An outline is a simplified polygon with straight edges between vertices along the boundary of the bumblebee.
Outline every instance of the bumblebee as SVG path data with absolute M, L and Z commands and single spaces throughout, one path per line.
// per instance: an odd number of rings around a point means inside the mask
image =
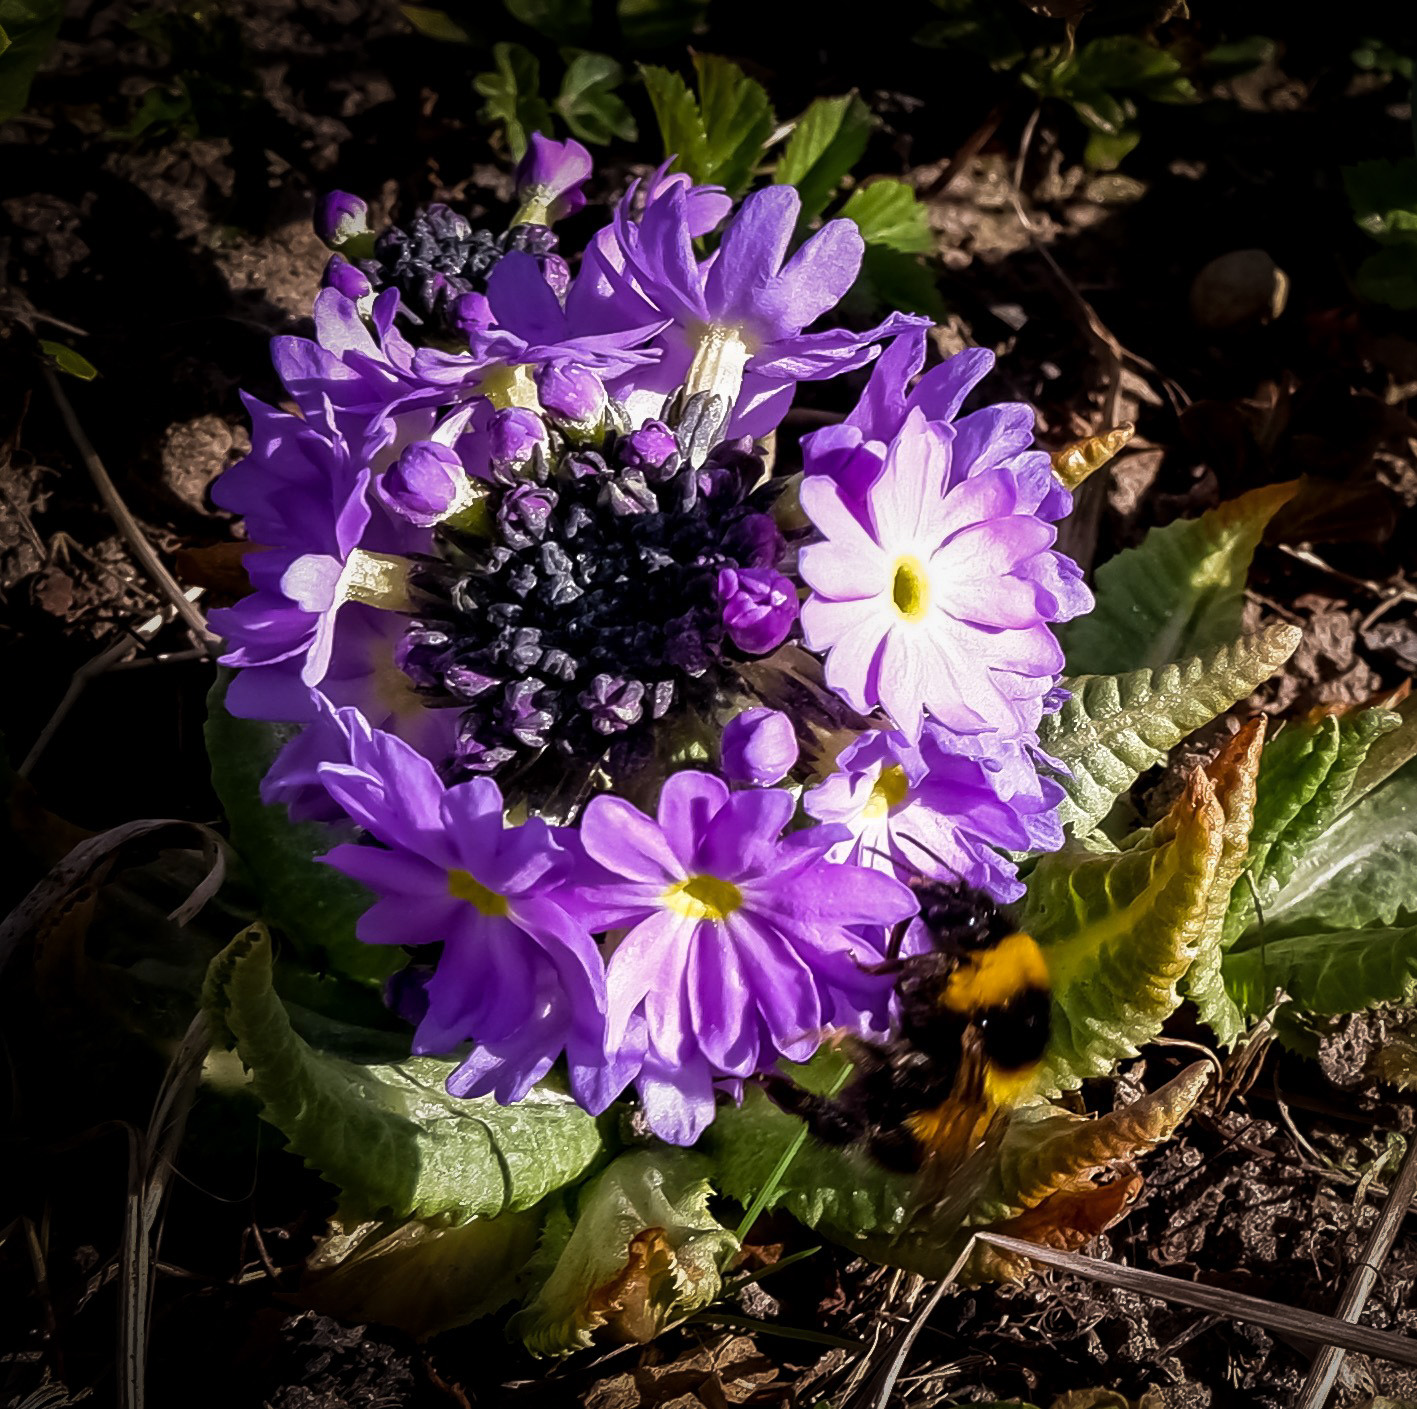
M 999 1115 L 1032 1092 L 1050 1036 L 1051 991 L 1046 961 L 1035 940 L 1011 927 L 986 893 L 964 886 L 917 881 L 923 921 L 933 943 L 930 950 L 877 965 L 872 972 L 896 974 L 900 1013 L 898 1035 L 880 1043 L 852 1038 L 849 1049 L 858 1074 L 836 1098 L 807 1092 L 776 1072 L 760 1078 L 768 1096 L 782 1109 L 802 1119 L 815 1137 L 831 1145 L 860 1147 L 888 1170 L 914 1174 L 930 1166 L 938 1183 L 998 1132 Z M 892 951 L 898 955 L 904 928 L 893 938 Z

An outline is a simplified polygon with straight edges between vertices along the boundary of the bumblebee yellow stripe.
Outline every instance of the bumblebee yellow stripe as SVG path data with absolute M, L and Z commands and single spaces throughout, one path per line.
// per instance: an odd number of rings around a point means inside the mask
M 1049 977 L 1046 961 L 1036 941 L 1026 933 L 1016 932 L 1006 936 L 997 944 L 986 950 L 968 955 L 950 976 L 941 999 L 942 1006 L 953 1013 L 969 1014 L 1004 1005 L 1029 988 L 1049 988 Z

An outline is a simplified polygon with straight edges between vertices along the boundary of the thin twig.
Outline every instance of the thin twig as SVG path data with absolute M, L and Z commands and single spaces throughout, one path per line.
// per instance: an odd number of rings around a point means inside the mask
M 1155 1299 L 1186 1306 L 1277 1331 L 1296 1339 L 1322 1345 L 1334 1345 L 1399 1364 L 1417 1366 L 1417 1340 L 1273 1302 L 1242 1293 L 1053 1249 L 1001 1234 L 980 1231 L 976 1240 L 1043 1265 L 1056 1267 L 1092 1281 Z
M 203 616 L 164 565 L 119 494 L 96 451 L 86 435 L 66 394 L 52 370 L 44 368 L 46 381 L 68 431 L 110 515 L 138 562 L 159 591 L 169 602 L 200 643 L 214 656 L 220 640 L 210 631 Z
M 1417 1141 L 1410 1143 L 1388 1200 L 1380 1212 L 1337 1308 L 1337 1316 L 1345 1323 L 1357 1323 L 1369 1296 L 1377 1282 L 1382 1264 L 1389 1252 L 1417 1191 Z M 1326 1344 L 1314 1358 L 1309 1374 L 1295 1404 L 1295 1409 L 1321 1409 L 1327 1402 L 1342 1365 L 1346 1350 L 1338 1345 Z

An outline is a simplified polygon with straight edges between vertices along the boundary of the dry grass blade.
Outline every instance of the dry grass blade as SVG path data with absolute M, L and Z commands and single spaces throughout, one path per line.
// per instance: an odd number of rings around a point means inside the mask
M 1372 1229 L 1359 1261 L 1347 1285 L 1337 1310 L 1338 1318 L 1345 1323 L 1356 1323 L 1379 1276 L 1381 1265 L 1391 1249 L 1417 1189 L 1417 1141 L 1409 1145 L 1389 1197 Z M 1308 1376 L 1295 1403 L 1297 1409 L 1320 1409 L 1326 1404 L 1341 1369 L 1346 1348 L 1330 1342 L 1315 1357 Z
M 211 1041 L 205 1013 L 197 1013 L 163 1080 L 145 1136 L 133 1130 L 130 1140 L 129 1179 L 121 1257 L 119 1323 L 121 1370 L 119 1382 L 119 1409 L 144 1409 L 146 1354 L 151 1307 L 151 1274 L 160 1238 L 159 1218 L 168 1180 Z
M 166 568 L 119 494 L 95 449 L 85 433 L 67 396 L 54 373 L 46 367 L 45 376 L 49 389 L 69 433 L 109 513 L 143 570 L 189 628 L 197 641 L 205 646 L 211 656 L 216 654 L 220 640 L 209 630 L 204 617 Z
M 976 1233 L 976 1240 L 1038 1263 L 1068 1271 L 1088 1280 L 1134 1292 L 1139 1295 L 1183 1305 L 1281 1332 L 1298 1340 L 1344 1348 L 1404 1365 L 1417 1366 L 1417 1340 L 1349 1323 L 1338 1318 L 1305 1311 L 1233 1291 L 1190 1282 L 1073 1253 L 1065 1253 L 995 1233 Z

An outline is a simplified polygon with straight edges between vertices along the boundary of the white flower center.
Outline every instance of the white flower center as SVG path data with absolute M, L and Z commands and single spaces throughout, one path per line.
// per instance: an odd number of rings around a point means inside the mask
M 755 348 L 742 326 L 707 324 L 699 332 L 691 365 L 684 384 L 685 399 L 700 392 L 706 392 L 722 397 L 729 406 L 736 405 L 747 363 Z

